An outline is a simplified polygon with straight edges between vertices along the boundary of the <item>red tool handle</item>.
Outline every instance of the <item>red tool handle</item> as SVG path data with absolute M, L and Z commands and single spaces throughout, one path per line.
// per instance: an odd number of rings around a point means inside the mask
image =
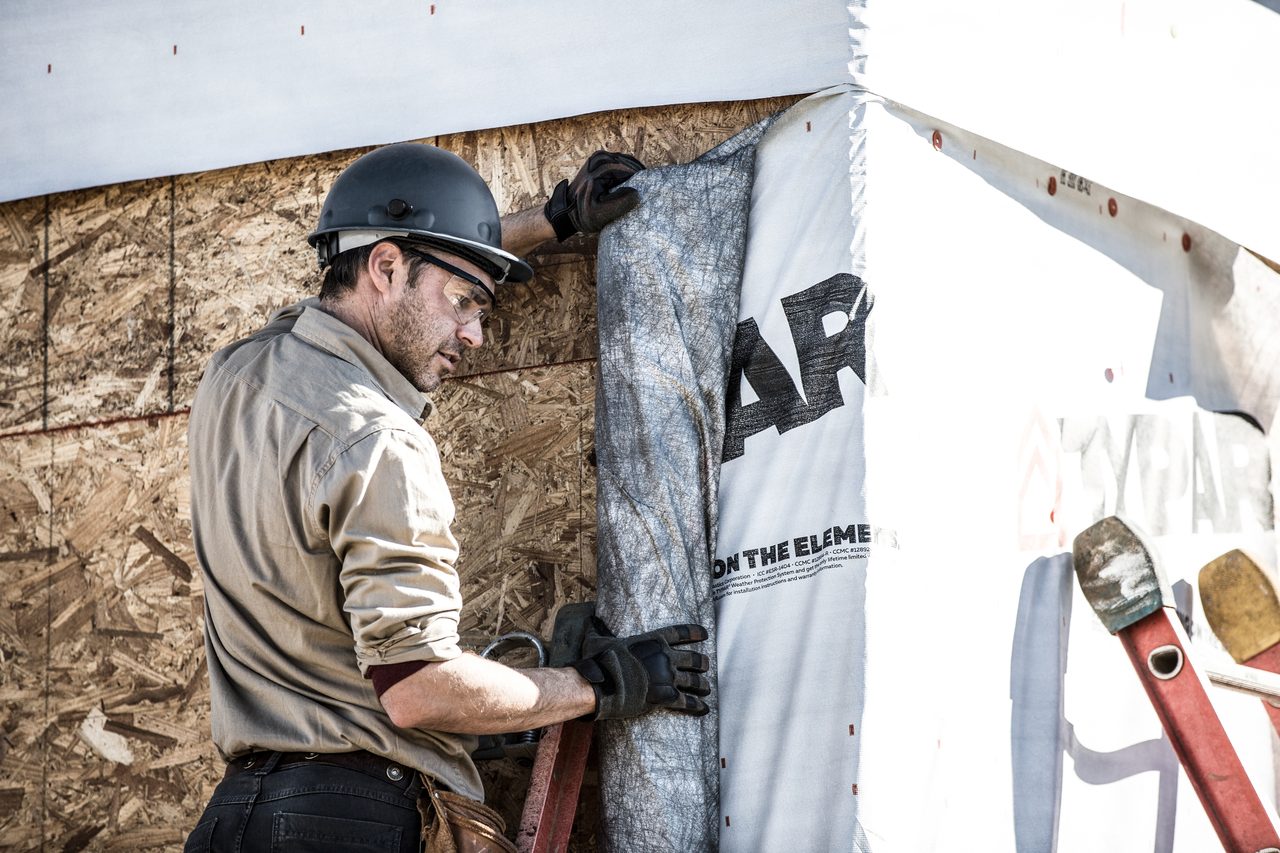
M 580 721 L 570 721 L 546 728 L 539 743 L 519 830 L 516 838 L 518 853 L 562 853 L 567 850 L 592 738 L 593 723 Z
M 1251 853 L 1280 845 L 1280 838 L 1251 783 L 1171 623 L 1165 607 L 1160 609 L 1117 633 L 1134 666 L 1163 727 L 1224 848 L 1231 853 Z

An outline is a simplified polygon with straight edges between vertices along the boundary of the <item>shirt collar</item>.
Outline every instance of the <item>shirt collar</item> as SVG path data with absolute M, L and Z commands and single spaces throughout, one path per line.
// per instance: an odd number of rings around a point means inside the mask
M 270 322 L 296 315 L 292 333 L 339 358 L 367 372 L 387 397 L 417 421 L 423 422 L 431 412 L 433 405 L 431 399 L 417 389 L 366 339 L 354 329 L 319 307 L 319 299 L 312 297 L 276 312 L 271 318 Z

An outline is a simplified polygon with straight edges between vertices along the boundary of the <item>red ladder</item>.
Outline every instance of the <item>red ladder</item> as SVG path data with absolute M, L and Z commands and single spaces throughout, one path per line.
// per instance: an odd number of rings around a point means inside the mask
M 1231 853 L 1253 853 L 1280 848 L 1280 838 L 1247 775 L 1195 671 L 1175 629 L 1161 591 L 1165 585 L 1150 550 L 1132 528 L 1114 516 L 1098 522 L 1075 538 L 1073 552 L 1076 572 L 1084 595 L 1107 629 L 1120 639 L 1173 747 L 1224 848 Z

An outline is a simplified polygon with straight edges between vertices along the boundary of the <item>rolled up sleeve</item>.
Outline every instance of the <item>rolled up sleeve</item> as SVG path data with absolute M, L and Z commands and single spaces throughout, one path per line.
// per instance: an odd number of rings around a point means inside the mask
M 326 531 L 332 548 L 341 563 L 340 582 L 358 664 L 363 674 L 370 665 L 449 660 L 460 655 L 458 628 L 461 598 L 455 564 L 459 547 L 450 529 L 455 509 L 442 473 L 438 451 L 425 431 L 418 435 L 399 429 L 381 429 L 348 446 L 321 479 L 316 494 L 316 522 Z

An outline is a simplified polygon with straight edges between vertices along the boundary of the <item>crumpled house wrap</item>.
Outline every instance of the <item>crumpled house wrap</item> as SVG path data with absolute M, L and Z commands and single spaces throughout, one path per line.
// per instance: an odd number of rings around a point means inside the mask
M 725 426 L 725 394 L 738 311 L 756 145 L 770 122 L 765 119 L 690 163 L 645 170 L 630 180 L 643 199 L 635 211 L 605 229 L 600 238 L 598 256 L 599 380 L 596 401 L 597 510 L 599 529 L 597 613 L 618 636 L 625 636 L 674 623 L 697 622 L 713 633 L 701 650 L 712 657 L 711 678 L 714 686 L 714 608 L 709 580 L 716 530 L 718 481 Z M 713 691 L 711 713 L 699 718 L 661 710 L 633 720 L 604 721 L 598 729 L 604 850 L 617 853 L 714 851 L 718 845 L 719 807 L 718 719 Z

